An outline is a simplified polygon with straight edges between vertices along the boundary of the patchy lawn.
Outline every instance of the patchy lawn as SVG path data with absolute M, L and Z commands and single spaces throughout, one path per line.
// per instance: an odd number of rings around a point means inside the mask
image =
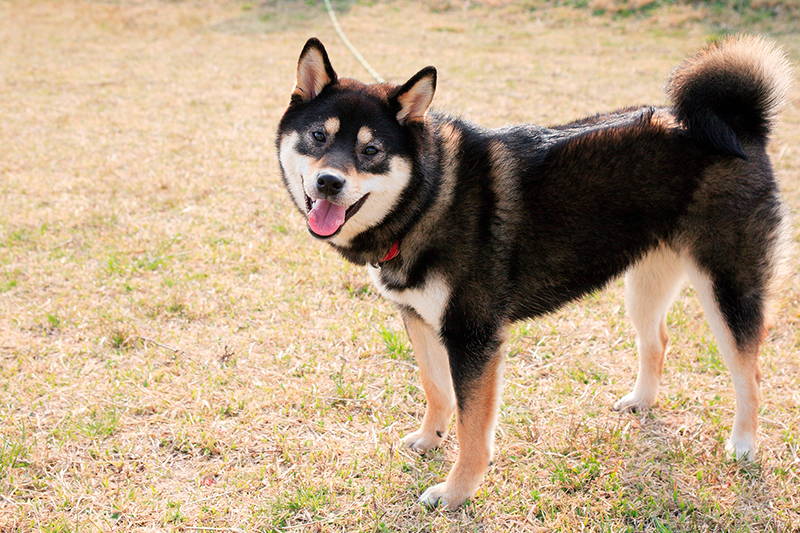
M 455 438 L 423 458 L 398 446 L 422 418 L 424 398 L 400 319 L 369 285 L 367 274 L 311 239 L 280 183 L 273 133 L 293 85 L 297 55 L 308 36 L 321 37 L 340 76 L 369 77 L 336 37 L 321 3 L 123 0 L 119 2 L 0 2 L 0 437 L 0 531 L 94 531 L 800 531 L 800 279 L 796 267 L 762 356 L 761 452 L 754 463 L 745 466 L 724 460 L 723 442 L 732 424 L 733 388 L 690 288 L 670 312 L 671 344 L 659 406 L 644 415 L 614 414 L 609 406 L 632 387 L 636 366 L 633 330 L 624 312 L 621 282 L 551 316 L 513 328 L 494 464 L 475 499 L 454 514 L 420 507 L 415 501 L 424 489 L 444 478 L 457 453 Z M 435 105 L 491 126 L 523 121 L 552 124 L 627 105 L 666 102 L 661 89 L 671 69 L 716 33 L 750 27 L 774 34 L 795 61 L 800 57 L 800 34 L 791 31 L 796 5 L 727 16 L 713 6 L 594 3 L 496 2 L 472 4 L 440 1 L 336 4 L 342 26 L 378 73 L 399 83 L 429 63 L 440 69 Z M 794 218 L 800 205 L 800 83 L 769 148 Z

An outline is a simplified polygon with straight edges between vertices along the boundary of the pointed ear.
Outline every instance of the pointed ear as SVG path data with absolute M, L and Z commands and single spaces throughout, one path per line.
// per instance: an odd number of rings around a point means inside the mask
M 433 98 L 436 85 L 436 70 L 432 65 L 421 70 L 403 85 L 397 89 L 392 99 L 397 105 L 398 109 L 396 117 L 401 124 L 411 123 L 422 119 L 424 116 Z
M 337 76 L 330 63 L 326 50 L 320 41 L 315 38 L 311 38 L 306 43 L 302 51 L 298 62 L 296 86 L 292 94 L 292 103 L 299 103 L 306 102 L 314 98 L 328 85 L 336 81 Z

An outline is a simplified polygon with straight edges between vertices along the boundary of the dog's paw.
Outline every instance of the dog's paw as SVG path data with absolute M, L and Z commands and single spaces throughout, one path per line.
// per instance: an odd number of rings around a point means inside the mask
M 408 435 L 402 439 L 403 445 L 416 452 L 423 454 L 431 450 L 440 446 L 446 436 L 447 433 L 435 431 L 432 432 L 424 431 L 421 427 L 420 429 Z
M 626 412 L 635 412 L 645 410 L 653 406 L 656 400 L 648 398 L 643 398 L 633 392 L 628 394 L 616 402 L 613 406 L 613 411 Z
M 732 460 L 749 462 L 755 460 L 756 448 L 755 443 L 744 441 L 735 441 L 731 439 L 726 442 L 725 448 L 727 457 Z
M 419 499 L 419 503 L 431 508 L 439 507 L 451 511 L 455 510 L 463 504 L 472 494 L 458 492 L 453 490 L 448 487 L 446 482 L 431 487 L 425 491 Z

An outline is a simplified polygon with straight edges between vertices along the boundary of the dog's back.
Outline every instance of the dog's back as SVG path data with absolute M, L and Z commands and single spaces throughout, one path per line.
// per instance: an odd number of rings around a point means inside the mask
M 511 263 L 503 266 L 510 280 L 520 286 L 507 306 L 515 319 L 538 315 L 599 287 L 656 248 L 666 245 L 694 260 L 704 271 L 736 272 L 741 281 L 717 282 L 718 299 L 732 301 L 723 285 L 745 286 L 758 294 L 756 308 L 765 308 L 780 274 L 788 246 L 785 211 L 765 148 L 790 82 L 791 72 L 783 53 L 759 37 L 740 37 L 716 43 L 674 70 L 667 89 L 674 105 L 669 108 L 636 108 L 600 115 L 551 129 L 532 129 L 528 125 L 496 131 L 484 145 L 488 171 L 473 163 L 464 173 L 487 175 L 492 183 L 483 189 L 503 191 L 507 196 L 483 194 L 482 202 L 493 202 L 494 217 L 505 223 L 494 225 L 496 239 L 512 247 L 503 254 Z M 725 314 L 740 345 L 761 334 L 763 310 L 725 309 Z M 489 257 L 474 260 L 485 266 Z M 461 205 L 470 203 L 467 197 L 456 202 Z

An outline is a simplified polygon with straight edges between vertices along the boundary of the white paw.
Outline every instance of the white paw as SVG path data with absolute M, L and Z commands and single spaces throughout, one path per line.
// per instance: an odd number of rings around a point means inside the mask
M 655 403 L 654 399 L 647 398 L 647 399 L 641 397 L 632 392 L 628 394 L 616 402 L 613 406 L 613 411 L 626 412 L 626 411 L 635 412 L 645 410 L 651 407 Z
M 428 432 L 420 429 L 402 438 L 402 444 L 412 450 L 422 454 L 435 448 L 439 447 L 446 436 L 446 433 L 440 432 Z
M 751 461 L 755 459 L 756 447 L 754 443 L 745 441 L 735 441 L 731 439 L 726 442 L 726 454 L 728 458 L 737 461 Z
M 456 509 L 462 505 L 471 495 L 456 492 L 449 489 L 446 483 L 441 483 L 427 489 L 420 498 L 419 502 L 424 505 L 431 508 L 440 507 L 451 511 Z

